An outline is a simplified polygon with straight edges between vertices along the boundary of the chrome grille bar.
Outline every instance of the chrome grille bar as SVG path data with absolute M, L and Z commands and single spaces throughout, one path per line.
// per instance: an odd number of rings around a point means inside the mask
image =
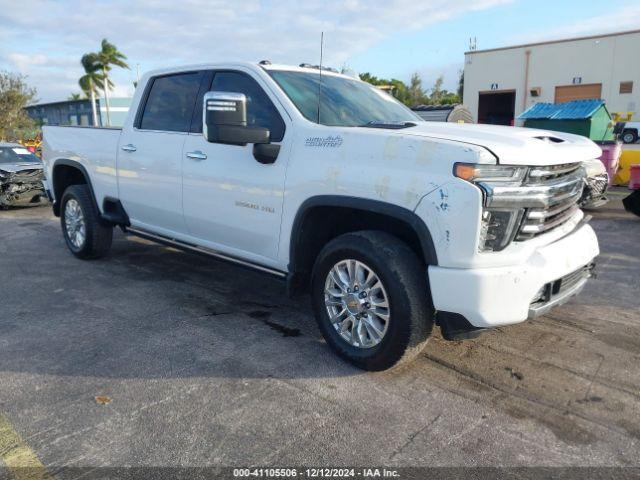
M 573 172 L 579 168 L 581 164 L 564 164 L 562 165 L 558 165 L 542 167 L 532 167 L 528 175 L 529 183 L 531 183 L 548 180 L 566 175 Z
M 516 241 L 522 241 L 550 231 L 569 221 L 579 209 L 578 204 L 584 188 L 585 173 L 580 163 L 545 167 L 532 167 L 527 180 L 522 188 L 531 192 L 535 192 L 535 197 L 528 202 L 523 219 L 516 237 Z
M 494 208 L 547 208 L 566 199 L 581 195 L 584 184 L 584 174 L 583 170 L 576 168 L 568 174 L 540 184 L 508 185 L 502 186 L 484 183 L 480 184 L 486 195 L 486 206 Z
M 521 226 L 520 232 L 524 234 L 529 233 L 537 234 L 545 232 L 554 228 L 562 224 L 571 218 L 575 213 L 578 209 L 578 205 L 572 205 L 569 209 L 564 212 L 551 220 L 546 221 L 542 223 L 536 224 L 526 222 Z
M 563 202 L 552 208 L 548 209 L 531 209 L 528 213 L 527 218 L 533 220 L 544 220 L 550 217 L 555 216 L 575 206 L 574 200 L 572 199 L 567 202 Z

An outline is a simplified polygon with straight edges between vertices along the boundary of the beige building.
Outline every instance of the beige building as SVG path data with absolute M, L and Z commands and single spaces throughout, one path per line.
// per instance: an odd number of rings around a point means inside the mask
M 465 52 L 464 81 L 464 102 L 479 123 L 518 124 L 514 119 L 535 102 L 564 102 L 578 99 L 599 98 L 604 100 L 610 112 L 635 112 L 634 120 L 640 120 L 640 30 L 561 40 L 492 49 Z

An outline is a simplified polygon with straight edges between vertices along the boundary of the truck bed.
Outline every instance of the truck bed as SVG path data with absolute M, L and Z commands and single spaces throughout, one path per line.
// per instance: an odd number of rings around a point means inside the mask
M 70 160 L 80 163 L 90 175 L 97 199 L 107 196 L 118 197 L 117 186 L 117 158 L 118 146 L 121 128 L 115 128 L 67 126 L 43 126 L 43 158 L 47 178 L 52 178 L 52 167 L 57 160 Z M 48 186 L 53 196 L 52 186 Z M 102 205 L 97 206 L 102 210 Z

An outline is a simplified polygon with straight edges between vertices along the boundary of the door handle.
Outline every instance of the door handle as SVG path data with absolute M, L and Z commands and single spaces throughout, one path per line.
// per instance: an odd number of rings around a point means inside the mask
M 186 157 L 196 160 L 203 160 L 207 159 L 207 155 L 204 153 L 200 151 L 195 151 L 186 153 Z
M 135 152 L 137 149 L 134 145 L 130 144 L 126 144 L 128 145 L 124 145 L 120 148 L 124 151 L 129 152 Z

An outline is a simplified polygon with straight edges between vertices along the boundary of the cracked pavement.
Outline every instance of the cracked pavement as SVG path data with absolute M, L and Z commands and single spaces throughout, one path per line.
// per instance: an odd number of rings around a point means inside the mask
M 334 356 L 321 339 L 310 310 L 308 297 L 288 300 L 283 283 L 260 274 L 117 233 L 109 258 L 85 263 L 72 257 L 64 245 L 58 221 L 46 207 L 0 212 L 0 268 L 3 278 L 0 300 L 0 411 L 53 474 L 66 466 L 340 466 L 640 466 L 640 244 L 640 219 L 623 211 L 620 202 L 625 190 L 612 192 L 613 202 L 592 215 L 601 244 L 597 279 L 591 281 L 581 296 L 536 321 L 492 331 L 473 341 L 445 343 L 437 332 L 417 362 L 398 372 L 368 373 L 355 369 Z M 107 396 L 111 402 L 96 402 L 96 396 Z

